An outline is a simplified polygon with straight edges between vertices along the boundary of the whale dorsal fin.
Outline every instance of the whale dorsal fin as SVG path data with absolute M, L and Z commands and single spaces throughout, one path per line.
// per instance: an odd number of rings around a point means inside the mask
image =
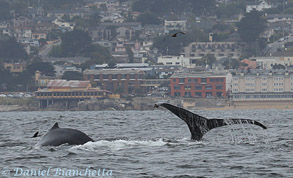
M 38 130 L 32 137 L 33 138 L 38 137 L 38 132 L 39 134 Z
M 50 130 L 56 129 L 59 128 L 57 121 Z
M 199 115 L 193 113 L 182 108 L 165 103 L 161 103 L 163 104 L 155 104 L 155 108 L 161 106 L 167 109 L 176 115 L 184 121 L 188 126 L 191 133 L 191 139 L 194 140 L 200 140 L 203 136 L 206 133 L 210 130 L 214 128 L 220 127 L 233 124 L 251 124 L 259 126 L 263 128 L 263 130 L 267 128 L 262 124 L 257 121 L 249 119 L 208 119 Z

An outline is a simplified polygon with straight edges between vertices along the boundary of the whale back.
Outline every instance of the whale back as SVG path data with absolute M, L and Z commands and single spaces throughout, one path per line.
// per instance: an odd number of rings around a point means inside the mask
M 60 128 L 58 125 L 58 123 L 55 123 L 53 127 L 45 134 L 37 144 L 39 146 L 58 146 L 64 144 L 75 145 L 79 145 L 87 143 L 85 142 L 93 141 L 91 138 L 84 133 L 78 130 L 69 128 Z

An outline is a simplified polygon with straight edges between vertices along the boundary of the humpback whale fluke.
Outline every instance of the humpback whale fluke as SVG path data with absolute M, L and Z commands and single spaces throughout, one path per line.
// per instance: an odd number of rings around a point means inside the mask
M 37 144 L 37 146 L 58 146 L 66 143 L 70 145 L 80 145 L 90 141 L 94 141 L 91 138 L 84 133 L 78 130 L 69 128 L 60 128 L 58 125 L 58 123 L 55 123 L 51 129 L 45 134 Z
M 248 119 L 208 119 L 199 115 L 193 113 L 184 109 L 170 104 L 164 103 L 160 104 L 155 104 L 154 107 L 157 108 L 161 106 L 167 109 L 180 118 L 187 124 L 191 133 L 191 139 L 194 140 L 200 140 L 203 136 L 206 133 L 211 129 L 227 125 L 236 124 L 253 124 L 261 127 L 264 129 L 268 128 L 267 127 L 257 121 Z

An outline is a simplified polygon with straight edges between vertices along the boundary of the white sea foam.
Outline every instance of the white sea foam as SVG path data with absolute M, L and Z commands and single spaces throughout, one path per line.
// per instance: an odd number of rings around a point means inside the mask
M 161 139 L 157 140 L 115 140 L 111 141 L 105 140 L 101 140 L 94 142 L 89 142 L 83 145 L 78 145 L 71 148 L 72 149 L 90 150 L 91 151 L 97 150 L 102 147 L 104 148 L 107 147 L 110 149 L 115 150 L 119 150 L 132 148 L 137 147 L 158 147 L 163 146 L 167 144 L 168 143 L 162 140 L 164 139 Z

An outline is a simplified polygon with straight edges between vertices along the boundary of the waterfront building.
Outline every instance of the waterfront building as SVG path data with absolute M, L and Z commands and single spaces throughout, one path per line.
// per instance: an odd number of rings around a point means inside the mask
M 220 73 L 201 71 L 189 71 L 183 70 L 185 71 L 179 71 L 173 74 L 170 78 L 170 87 L 171 91 L 170 95 L 173 97 L 194 97 L 203 98 L 222 97 L 226 97 L 226 73 Z
M 138 91 L 143 89 L 141 87 L 142 81 L 145 77 L 145 72 L 141 70 L 137 69 L 110 69 L 96 70 L 86 69 L 83 73 L 84 80 L 89 80 L 97 86 L 105 90 L 108 90 L 114 93 L 119 93 L 127 95 L 130 94 L 134 94 L 138 92 Z
M 100 88 L 93 88 L 91 85 L 90 81 L 84 81 L 72 80 L 68 81 L 64 80 L 50 80 L 47 86 L 47 88 L 41 89 L 35 92 L 35 95 L 38 100 L 39 98 L 40 104 L 40 108 L 47 107 L 48 105 L 52 105 L 57 102 L 63 102 L 67 107 L 70 103 L 74 103 L 76 105 L 78 101 L 81 101 L 86 99 L 97 98 L 103 98 L 107 97 L 110 93 L 109 91 L 98 89 Z
M 232 81 L 232 87 L 231 100 L 234 101 L 286 101 L 293 100 L 293 71 L 283 70 L 252 70 L 248 71 L 244 71 L 237 74 L 233 76 Z

